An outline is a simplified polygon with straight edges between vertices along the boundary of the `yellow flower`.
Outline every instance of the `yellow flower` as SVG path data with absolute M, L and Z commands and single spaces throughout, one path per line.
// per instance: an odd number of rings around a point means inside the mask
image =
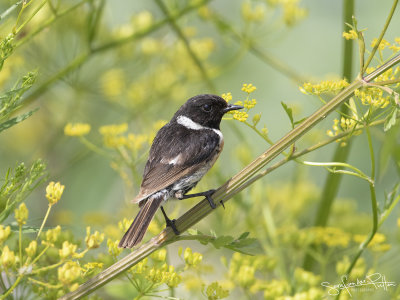
M 106 146 L 112 148 L 116 148 L 127 144 L 127 138 L 124 136 L 120 136 L 128 130 L 128 125 L 127 123 L 123 123 L 118 125 L 117 124 L 102 126 L 99 129 L 100 134 L 103 136 L 103 141 Z
M 143 31 L 147 29 L 152 25 L 153 21 L 153 15 L 148 11 L 143 11 L 134 16 L 132 20 L 133 28 L 135 32 L 139 31 Z
M 21 203 L 18 209 L 15 209 L 15 218 L 19 226 L 26 224 L 26 220 L 28 219 L 29 212 L 25 204 L 23 203 Z
M 58 268 L 58 277 L 59 281 L 65 285 L 69 285 L 70 284 L 81 276 L 81 269 L 78 263 L 73 261 L 68 261 L 62 266 Z
M 207 286 L 205 293 L 207 296 L 209 300 L 214 300 L 221 299 L 225 298 L 229 296 L 229 291 L 222 288 L 218 283 L 219 282 L 214 282 Z
M 304 83 L 302 87 L 299 87 L 300 91 L 305 94 L 310 95 L 308 94 L 319 95 L 325 93 L 337 93 L 345 87 L 346 87 L 350 84 L 344 79 L 340 80 L 327 80 L 316 84 L 312 84 L 308 82 Z
M 118 226 L 121 231 L 122 232 L 126 232 L 132 223 L 133 221 L 133 219 L 129 219 L 125 218 L 123 220 L 118 223 Z
M 117 256 L 123 251 L 123 248 L 119 248 L 118 245 L 119 244 L 119 240 L 114 241 L 110 239 L 107 240 L 107 245 L 109 254 L 116 257 Z
M 387 47 L 391 45 L 389 42 L 384 39 L 382 39 L 378 47 L 379 50 L 381 51 L 385 49 Z M 375 47 L 376 43 L 377 45 L 378 39 L 376 38 L 374 38 L 371 43 L 371 47 Z
M 11 232 L 11 230 L 10 226 L 8 226 L 4 227 L 4 226 L 0 224 L 0 244 L 7 240 Z
M 241 12 L 242 16 L 245 21 L 252 22 L 259 22 L 263 20 L 265 15 L 265 9 L 264 5 L 260 4 L 254 6 L 249 2 L 244 2 L 242 3 Z
M 34 239 L 33 242 L 32 240 L 26 249 L 25 247 L 26 254 L 27 252 L 28 257 L 32 257 L 36 254 L 37 248 L 37 243 Z
M 68 123 L 64 128 L 64 134 L 68 136 L 81 136 L 85 135 L 89 133 L 91 129 L 91 127 L 89 124 L 83 123 Z
M 248 287 L 252 285 L 255 281 L 255 277 L 254 275 L 256 270 L 254 266 L 246 265 L 242 265 L 239 270 L 238 274 L 240 274 L 240 276 L 238 279 L 238 283 L 243 287 Z
M 155 252 L 151 255 L 151 258 L 157 261 L 165 261 L 166 259 L 167 251 L 164 247 L 163 249 L 161 249 Z
M 64 241 L 60 250 L 59 248 L 59 255 L 61 259 L 64 259 L 71 256 L 74 256 L 76 252 L 77 246 L 77 245 L 69 243 L 68 241 Z
M 15 262 L 15 257 L 14 252 L 9 250 L 8 246 L 5 246 L 3 249 L 1 257 L 0 256 L 1 263 L 6 269 L 13 266 Z
M 231 92 L 227 92 L 229 93 L 224 93 L 220 96 L 227 102 L 228 102 L 232 100 L 232 96 Z
M 121 124 L 116 124 L 101 126 L 99 129 L 100 134 L 104 135 L 102 136 L 108 135 L 112 135 L 114 136 L 119 135 L 125 133 L 128 129 L 128 125 L 127 123 L 123 123 Z
M 187 266 L 195 267 L 196 266 L 201 263 L 201 262 L 203 258 L 202 254 L 200 253 L 195 252 L 193 253 L 191 248 L 186 248 L 184 252 L 184 259 Z
M 60 184 L 60 182 L 54 183 L 56 182 L 50 182 L 46 188 L 46 197 L 48 200 L 50 205 L 52 205 L 58 202 L 60 199 L 63 193 L 65 186 Z
M 85 241 L 88 249 L 93 249 L 98 248 L 103 241 L 104 239 L 104 233 L 101 234 L 97 231 L 96 231 L 92 234 L 90 234 L 90 227 L 87 227 L 86 230 L 86 236 Z
M 46 233 L 46 241 L 51 242 L 51 243 L 56 242 L 61 232 L 61 228 L 58 224 L 58 226 L 52 229 L 49 229 Z
M 125 75 L 123 70 L 121 69 L 112 69 L 102 74 L 102 75 L 100 79 L 101 83 L 101 87 L 103 92 L 106 96 L 112 100 L 116 100 L 121 94 L 121 92 L 125 90 Z
M 251 99 L 253 100 L 245 100 L 244 103 L 244 107 L 248 109 L 250 109 L 254 107 L 257 103 L 256 99 Z
M 247 112 L 239 111 L 235 111 L 234 115 L 233 113 L 233 118 L 241 122 L 245 122 L 246 121 L 248 117 L 248 113 Z
M 348 40 L 353 39 L 357 39 L 358 36 L 356 31 L 352 29 L 350 30 L 348 31 L 350 32 L 343 32 L 343 34 L 342 34 L 345 39 Z
M 255 91 L 256 89 L 255 85 L 254 87 L 251 83 L 249 84 L 243 84 L 242 88 L 241 90 L 249 94 Z

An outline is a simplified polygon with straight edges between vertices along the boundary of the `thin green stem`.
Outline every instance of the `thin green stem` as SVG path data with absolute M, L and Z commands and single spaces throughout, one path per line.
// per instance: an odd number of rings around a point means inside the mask
M 31 20 L 40 10 L 47 2 L 47 0 L 44 0 L 34 11 L 20 26 L 16 29 L 15 34 L 19 33 Z
M 91 142 L 83 136 L 79 136 L 79 139 L 81 142 L 83 144 L 89 149 L 95 153 L 96 153 L 99 155 L 104 156 L 108 158 L 112 159 L 112 157 L 109 153 L 98 147 L 98 146 Z
M 378 207 L 376 197 L 376 193 L 375 188 L 373 183 L 370 183 L 369 185 L 371 201 L 373 222 L 371 232 L 369 236 L 360 244 L 359 249 L 346 272 L 347 277 L 344 277 L 344 283 L 346 283 L 350 276 L 351 272 L 364 251 L 367 247 L 374 237 L 379 227 L 378 218 Z M 375 157 L 373 148 L 371 135 L 368 126 L 365 131 L 367 136 L 368 144 L 370 152 L 371 166 L 371 178 L 374 179 L 375 177 Z M 339 299 L 341 290 L 340 290 L 338 295 L 337 295 L 336 299 Z
M 45 216 L 40 227 L 39 231 L 37 235 L 36 240 L 37 241 L 44 227 L 45 223 L 46 223 L 50 212 L 52 207 L 52 204 L 49 203 L 48 208 L 46 212 Z
M 61 12 L 56 15 L 54 15 L 43 23 L 36 29 L 27 35 L 22 38 L 16 43 L 15 48 L 17 48 L 21 46 L 32 39 L 34 37 L 45 29 L 47 28 L 62 17 L 73 11 L 83 4 L 90 0 L 83 0 Z
M 9 296 L 18 285 L 24 276 L 23 274 L 20 274 L 17 278 L 13 284 L 4 294 L 0 296 L 0 300 L 5 299 Z
M 320 166 L 327 167 L 331 166 L 336 167 L 343 167 L 351 169 L 355 172 L 354 173 L 342 172 L 343 174 L 347 174 L 356 176 L 370 183 L 373 183 L 373 180 L 360 170 L 357 168 L 351 165 L 346 163 L 336 162 L 326 162 L 322 163 L 318 162 L 311 162 L 306 161 L 302 162 L 304 165 L 315 166 Z M 345 170 L 336 170 L 328 168 L 329 172 L 335 172 L 339 173 Z
M 381 32 L 379 37 L 378 37 L 377 41 L 372 50 L 365 64 L 364 65 L 363 73 L 365 72 L 375 55 L 376 52 L 385 34 L 390 23 L 398 3 L 398 0 L 394 0 L 393 4 L 389 13 L 382 31 Z
M 20 266 L 24 265 L 23 264 L 22 257 L 22 225 L 19 225 L 19 242 L 18 240 L 19 244 L 19 254 Z
M 193 50 L 188 40 L 176 21 L 171 15 L 168 10 L 168 9 L 162 0 L 154 0 L 160 9 L 169 21 L 172 28 L 183 43 L 185 47 L 187 52 L 197 67 L 201 75 L 211 91 L 215 93 L 216 89 L 214 85 L 207 72 L 207 71 L 202 62 L 197 55 Z

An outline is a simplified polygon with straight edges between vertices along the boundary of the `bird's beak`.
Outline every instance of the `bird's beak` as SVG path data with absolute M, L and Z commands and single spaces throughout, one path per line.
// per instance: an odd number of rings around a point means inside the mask
M 223 111 L 225 113 L 227 113 L 229 111 L 242 109 L 245 107 L 238 105 L 229 104 Z

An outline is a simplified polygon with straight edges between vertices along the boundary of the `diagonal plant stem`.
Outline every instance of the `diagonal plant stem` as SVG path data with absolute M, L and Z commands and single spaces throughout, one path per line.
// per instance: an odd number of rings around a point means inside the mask
M 273 145 L 243 169 L 221 186 L 216 191 L 213 195 L 214 202 L 220 206 L 221 201 L 225 202 L 255 181 L 253 179 L 259 175 L 259 171 L 263 169 L 267 164 L 327 116 L 351 96 L 355 90 L 363 86 L 363 84 L 372 80 L 396 64 L 400 62 L 400 52 L 394 58 L 378 68 L 364 79 L 358 78 L 331 100 L 324 105 Z M 67 294 L 60 298 L 60 300 L 79 299 L 91 293 L 115 278 L 130 268 L 155 251 L 169 244 L 179 240 L 170 227 L 168 227 L 155 237 L 108 268 L 87 281 L 80 286 L 74 291 Z M 180 232 L 184 232 L 214 211 L 210 206 L 207 199 L 204 199 L 176 220 L 175 225 Z
M 384 27 L 379 36 L 365 64 L 364 65 L 363 72 L 365 72 L 373 58 L 383 38 L 390 23 L 398 3 L 398 0 L 394 0 L 393 4 L 390 11 L 385 23 Z

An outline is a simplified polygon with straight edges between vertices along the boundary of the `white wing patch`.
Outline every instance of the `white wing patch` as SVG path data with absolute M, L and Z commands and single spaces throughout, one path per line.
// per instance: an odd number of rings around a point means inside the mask
M 183 155 L 179 154 L 177 156 L 169 160 L 164 158 L 162 158 L 160 162 L 164 164 L 169 164 L 173 165 L 180 164 L 181 162 L 182 156 Z
M 206 127 L 199 124 L 195 122 L 189 118 L 185 116 L 179 116 L 177 119 L 177 123 L 189 129 L 196 130 L 201 130 L 205 129 L 212 130 L 216 133 L 217 133 L 220 138 L 220 143 L 223 139 L 223 136 L 220 130 L 213 128 Z

